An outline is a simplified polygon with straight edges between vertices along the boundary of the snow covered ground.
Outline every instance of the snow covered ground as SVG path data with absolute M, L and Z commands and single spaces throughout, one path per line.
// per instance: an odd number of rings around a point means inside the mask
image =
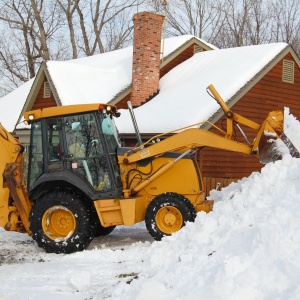
M 208 214 L 199 213 L 194 223 L 189 223 L 179 232 L 158 242 L 154 241 L 147 232 L 143 223 L 130 227 L 119 227 L 108 237 L 95 239 L 86 251 L 67 255 L 47 254 L 37 247 L 30 237 L 23 234 L 9 233 L 0 228 L 0 300 L 104 299 L 174 300 L 219 299 L 267 299 L 300 299 L 300 170 L 300 159 L 285 155 L 281 161 L 267 164 L 260 173 L 256 173 L 220 191 L 212 191 L 211 198 L 215 200 L 214 211 Z M 292 137 L 295 144 L 300 142 L 300 130 L 298 121 L 289 115 L 286 132 Z

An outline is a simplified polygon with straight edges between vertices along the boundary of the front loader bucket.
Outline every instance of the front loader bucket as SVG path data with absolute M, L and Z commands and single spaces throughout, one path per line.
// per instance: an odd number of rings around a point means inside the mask
M 285 135 L 284 130 L 284 119 L 282 111 L 274 111 L 270 112 L 263 125 L 263 133 L 260 139 L 259 144 L 259 158 L 260 162 L 264 164 L 278 160 L 282 159 L 283 155 L 289 154 L 293 157 L 299 158 L 300 156 L 298 149 L 294 146 L 290 139 Z

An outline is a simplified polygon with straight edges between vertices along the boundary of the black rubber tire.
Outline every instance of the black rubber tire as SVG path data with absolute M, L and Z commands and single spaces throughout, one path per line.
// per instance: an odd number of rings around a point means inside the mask
M 147 229 L 152 237 L 156 240 L 161 241 L 162 237 L 167 236 L 172 234 L 164 232 L 160 229 L 157 223 L 156 218 L 158 211 L 162 208 L 167 206 L 169 207 L 173 207 L 178 210 L 181 214 L 182 218 L 182 223 L 180 227 L 181 228 L 189 221 L 193 223 L 197 215 L 195 209 L 191 202 L 186 198 L 182 195 L 174 193 L 165 193 L 158 196 L 151 201 L 147 208 L 146 213 L 145 221 Z
M 106 236 L 110 234 L 115 228 L 116 226 L 103 227 L 98 219 L 96 222 L 95 229 L 95 231 L 94 236 L 97 237 L 102 236 Z
M 84 250 L 89 245 L 93 238 L 95 229 L 91 221 L 92 219 L 92 212 L 88 205 L 84 204 L 84 199 L 80 199 L 80 196 L 70 190 L 56 190 L 44 194 L 35 203 L 30 214 L 30 227 L 33 239 L 37 242 L 38 246 L 46 250 L 46 252 L 53 253 L 71 253 Z M 47 211 L 58 206 L 67 209 L 74 221 L 75 225 L 74 231 L 72 233 L 61 240 L 57 240 L 51 239 L 43 229 L 43 217 Z

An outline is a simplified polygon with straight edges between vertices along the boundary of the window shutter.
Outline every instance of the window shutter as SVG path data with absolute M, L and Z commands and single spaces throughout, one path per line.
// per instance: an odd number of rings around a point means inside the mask
M 284 58 L 283 62 L 282 77 L 282 81 L 285 82 L 290 83 L 294 83 L 294 62 L 289 60 L 285 60 Z
M 194 45 L 194 54 L 198 53 L 203 51 L 202 47 L 199 45 Z
M 49 83 L 50 82 L 45 81 L 44 84 L 44 92 L 43 97 L 46 98 L 50 98 L 51 96 L 51 89 Z

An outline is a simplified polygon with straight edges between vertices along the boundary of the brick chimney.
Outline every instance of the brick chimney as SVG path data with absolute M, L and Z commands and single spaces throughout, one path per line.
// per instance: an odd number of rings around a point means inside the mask
M 164 18 L 163 16 L 147 12 L 141 12 L 134 15 L 133 19 L 134 25 L 133 52 L 132 84 L 131 100 L 133 107 L 139 106 L 156 95 L 159 91 L 160 65 L 161 40 L 162 30 L 162 26 Z

